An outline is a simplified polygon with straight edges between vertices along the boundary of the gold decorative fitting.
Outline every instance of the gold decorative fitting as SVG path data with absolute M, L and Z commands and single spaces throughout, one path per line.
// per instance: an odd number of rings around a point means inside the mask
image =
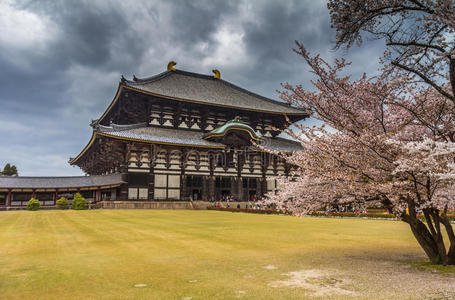
M 167 66 L 167 70 L 173 71 L 177 71 L 176 70 L 174 67 L 177 63 L 173 61 L 170 61 Z
M 214 74 L 213 78 L 218 79 L 220 79 L 220 71 L 216 69 L 212 70 L 212 71 L 215 75 Z

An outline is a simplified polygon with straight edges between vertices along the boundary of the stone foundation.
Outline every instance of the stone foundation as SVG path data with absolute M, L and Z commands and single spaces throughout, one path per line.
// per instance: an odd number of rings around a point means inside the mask
M 102 201 L 101 204 L 101 208 L 106 209 L 193 209 L 191 202 L 179 202 L 175 201 L 171 202 L 144 201 L 143 201 Z
M 194 201 L 193 204 L 194 208 L 197 209 L 205 209 L 210 206 L 214 205 L 217 206 L 219 202 L 211 202 L 213 203 L 206 201 Z M 237 205 L 240 205 L 240 208 L 246 208 L 248 204 L 248 202 L 238 202 L 231 201 L 229 204 L 230 208 L 237 208 Z M 226 201 L 222 201 L 221 203 L 222 207 L 227 207 L 227 203 Z M 249 207 L 251 208 L 252 203 L 251 201 Z

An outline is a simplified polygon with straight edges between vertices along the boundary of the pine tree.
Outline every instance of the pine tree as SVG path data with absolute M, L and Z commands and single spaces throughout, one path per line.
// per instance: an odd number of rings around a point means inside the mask
M 7 163 L 4 168 L 2 172 L 0 172 L 1 175 L 10 176 L 17 176 L 18 174 L 17 167 L 14 165 L 11 166 L 10 163 Z
M 9 163 L 7 163 L 4 168 L 2 172 L 2 175 L 9 175 L 10 171 L 11 171 L 11 167 Z
M 13 176 L 18 176 L 18 172 L 16 166 L 14 165 L 12 165 L 10 171 L 11 169 L 10 175 Z

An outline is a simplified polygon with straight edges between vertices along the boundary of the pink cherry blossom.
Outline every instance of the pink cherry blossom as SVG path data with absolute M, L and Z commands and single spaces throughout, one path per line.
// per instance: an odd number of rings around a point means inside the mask
M 455 146 L 453 142 L 455 130 L 454 116 L 455 104 L 432 87 L 413 89 L 404 84 L 406 78 L 401 75 L 394 76 L 386 75 L 369 78 L 365 75 L 356 80 L 340 75 L 350 63 L 338 59 L 331 65 L 318 56 L 311 56 L 302 44 L 298 43 L 296 52 L 306 60 L 317 79 L 313 83 L 317 92 L 305 91 L 302 86 L 283 85 L 282 98 L 292 104 L 306 109 L 316 118 L 333 129 L 327 130 L 325 126 L 311 127 L 294 123 L 296 129 L 287 128 L 286 132 L 302 143 L 303 150 L 290 155 L 280 154 L 289 163 L 296 166 L 289 177 L 278 177 L 281 188 L 268 194 L 264 200 L 265 204 L 299 215 L 323 209 L 328 205 L 352 206 L 361 209 L 373 206 L 383 206 L 410 225 L 412 232 L 430 259 L 443 264 L 455 264 L 455 236 L 447 216 L 447 211 L 455 208 Z M 450 242 L 449 251 L 445 249 L 440 224 L 447 230 Z M 426 220 L 426 225 L 417 216 L 415 211 L 422 211 Z

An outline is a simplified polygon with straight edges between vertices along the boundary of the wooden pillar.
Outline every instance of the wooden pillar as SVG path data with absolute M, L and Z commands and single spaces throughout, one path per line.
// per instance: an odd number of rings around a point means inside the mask
M 208 200 L 216 200 L 215 197 L 215 176 L 209 176 L 208 183 Z
M 203 201 L 208 201 L 209 199 L 209 184 L 210 176 L 203 176 L 202 184 L 201 199 Z
M 56 204 L 57 199 L 58 201 L 58 190 L 56 190 L 54 196 L 54 207 Z
M 187 175 L 185 175 L 185 169 L 187 161 L 186 157 L 187 153 L 188 152 L 184 149 L 181 150 L 181 155 L 179 160 L 180 166 L 181 175 L 180 178 L 181 178 L 180 183 L 180 200 L 185 200 L 185 197 L 188 193 L 186 183 L 186 179 Z M 186 199 L 188 200 L 192 200 L 192 195 L 190 192 L 190 199 Z
M 261 166 L 262 176 L 260 182 L 259 181 L 260 187 L 260 192 L 258 195 L 259 199 L 263 197 L 267 192 L 267 179 L 266 174 L 268 166 L 270 159 L 270 154 L 265 152 L 263 152 L 261 156 Z
M 238 176 L 237 178 L 237 182 L 238 188 L 237 186 L 238 194 L 238 199 L 239 201 L 243 201 L 246 199 L 243 199 L 243 182 L 242 177 Z
M 259 182 L 260 186 L 260 193 L 258 195 L 259 198 L 258 199 L 262 198 L 267 192 L 267 181 L 265 177 L 261 177 L 263 178 L 260 178 Z
M 238 178 L 237 176 L 233 177 L 229 176 L 231 183 L 231 194 L 234 200 L 239 198 L 238 189 Z
M 256 182 L 256 199 L 260 199 L 262 195 L 262 178 L 255 178 Z
M 243 201 L 243 185 L 242 174 L 243 166 L 245 158 L 245 153 L 240 151 L 241 150 L 237 150 L 236 152 L 236 156 L 237 176 L 237 200 L 239 201 Z
M 127 144 L 125 143 L 123 147 L 124 147 L 123 151 L 124 159 L 123 163 L 119 168 L 120 174 L 121 172 L 121 177 L 122 181 L 126 182 L 125 184 L 121 184 L 119 190 L 120 188 L 119 199 L 117 200 L 124 201 L 128 200 L 128 168 L 130 156 L 131 146 L 131 144 Z
M 11 189 L 9 189 L 8 192 L 7 207 L 11 207 L 12 195 Z
M 154 199 L 154 179 L 155 177 L 153 171 L 150 172 L 148 176 L 148 199 L 149 201 L 153 201 Z
M 209 162 L 209 167 L 210 175 L 208 179 L 208 188 L 207 186 L 208 192 L 208 200 L 216 200 L 215 197 L 215 175 L 214 177 L 215 163 L 216 154 L 217 153 L 209 152 L 208 156 Z
M 187 193 L 186 180 L 187 176 L 182 174 L 181 173 L 180 180 L 180 200 L 185 200 L 185 196 L 189 193 Z M 190 198 L 193 196 L 191 194 Z M 192 200 L 191 199 L 187 199 L 190 200 Z
M 151 144 L 150 146 L 149 153 L 149 166 L 148 185 L 148 200 L 153 202 L 154 198 L 154 164 L 156 158 L 155 145 Z

